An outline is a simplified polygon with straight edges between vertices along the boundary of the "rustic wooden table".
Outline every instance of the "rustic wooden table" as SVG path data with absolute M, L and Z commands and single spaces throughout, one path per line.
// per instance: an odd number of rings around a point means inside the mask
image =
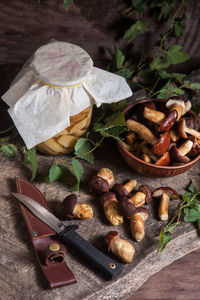
M 36 0 L 26 1 L 14 0 L 10 1 L 2 0 L 0 4 L 0 62 L 1 66 L 0 75 L 1 81 L 0 90 L 1 94 L 8 88 L 8 84 L 26 59 L 36 48 L 54 38 L 78 44 L 88 51 L 94 60 L 96 66 L 105 67 L 107 63 L 107 59 L 104 48 L 123 45 L 124 42 L 120 38 L 127 26 L 123 21 L 120 13 L 126 6 L 123 0 L 101 1 L 75 1 L 75 5 L 72 5 L 69 12 L 65 11 L 61 1 L 41 1 L 40 5 Z M 3 248 L 6 252 L 0 262 L 0 284 L 2 292 L 1 296 L 3 300 L 28 298 L 30 288 L 32 283 L 36 299 L 44 299 L 43 286 L 37 282 L 42 278 L 40 273 L 33 268 L 34 261 L 32 257 L 33 252 L 27 235 L 24 231 L 24 225 L 21 221 L 20 213 L 16 205 L 12 206 L 8 196 L 10 187 L 14 189 L 12 181 L 16 173 L 24 177 L 29 177 L 29 171 L 12 162 L 8 162 L 1 157 L 1 172 L 0 177 L 1 181 L 1 226 L 3 241 Z M 135 287 L 125 286 L 131 282 L 127 279 L 128 273 L 118 283 L 122 285 L 123 293 L 127 287 L 128 299 L 200 299 L 199 283 L 200 285 L 199 271 L 200 263 L 198 257 L 200 253 L 199 246 L 193 229 L 189 228 L 186 232 L 188 239 L 188 232 L 192 232 L 191 237 L 191 244 L 180 242 L 181 248 L 178 254 L 173 250 L 174 257 L 170 257 L 168 262 L 164 262 L 161 267 L 165 266 L 179 257 L 184 256 L 180 259 L 151 277 L 146 283 L 132 295 L 128 295 Z M 182 64 L 181 69 L 188 72 L 200 67 L 200 40 L 198 32 L 200 5 L 199 1 L 191 1 L 187 8 L 187 15 L 186 32 L 179 42 L 184 44 L 184 48 L 192 57 L 189 64 Z M 198 165 L 186 174 L 168 180 L 168 184 L 176 185 L 176 181 L 181 180 L 179 192 L 187 184 L 190 177 L 198 183 L 199 169 Z M 115 166 L 116 161 L 106 162 L 111 165 L 116 173 L 121 172 L 117 177 L 119 181 L 125 176 L 136 176 L 140 182 L 145 182 L 146 179 L 135 174 L 121 160 L 118 167 Z M 162 28 L 155 28 L 154 32 L 148 33 L 148 42 L 149 56 L 153 56 L 153 45 L 156 38 Z M 6 108 L 1 102 L 1 129 L 6 128 L 10 121 L 4 112 Z M 45 188 L 39 180 L 35 183 L 46 192 L 48 199 L 51 204 L 52 198 L 48 196 L 51 190 L 55 194 L 55 186 Z M 19 279 L 15 280 L 15 272 L 19 278 L 25 272 L 28 267 L 28 275 L 32 278 L 27 278 L 24 283 Z M 146 35 L 135 43 L 133 53 L 138 52 Z M 99 153 L 96 168 L 102 165 L 103 154 Z M 151 181 L 152 187 L 160 184 L 160 180 Z M 5 230 L 7 224 L 11 239 L 11 241 Z M 149 276 L 160 269 L 149 270 Z M 16 224 L 18 224 L 17 236 L 14 237 Z M 196 248 L 195 252 L 183 256 Z M 25 234 L 23 238 L 19 238 L 21 233 Z M 145 280 L 149 277 L 146 270 Z M 143 283 L 137 282 L 138 288 Z M 23 248 L 25 255 L 20 252 Z M 4 217 L 8 215 L 8 222 Z M 3 212 L 8 208 L 7 214 Z M 76 271 L 77 264 L 73 267 Z M 16 259 L 16 265 L 12 264 Z M 55 295 L 59 297 L 59 292 Z M 9 273 L 10 277 L 6 278 Z

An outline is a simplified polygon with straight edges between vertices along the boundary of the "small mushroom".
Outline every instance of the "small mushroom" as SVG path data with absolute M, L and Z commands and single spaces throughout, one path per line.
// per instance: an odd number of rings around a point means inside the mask
M 142 207 L 138 207 L 140 208 L 136 208 L 135 212 L 130 218 L 130 225 L 131 231 L 133 236 L 137 242 L 141 242 L 143 239 L 145 235 L 145 227 L 144 223 L 147 219 L 149 216 L 149 212 L 146 208 Z
M 136 209 L 136 208 L 132 201 L 130 201 L 130 199 L 126 196 L 122 197 L 119 201 L 118 206 L 120 214 L 128 218 L 130 218 L 134 213 Z
M 152 195 L 152 196 L 156 198 L 161 197 L 161 200 L 158 213 L 159 218 L 163 221 L 167 221 L 168 219 L 168 213 L 169 203 L 170 199 L 179 199 L 179 196 L 175 190 L 171 188 L 167 187 L 162 187 L 155 189 Z
M 112 192 L 116 194 L 118 200 L 125 196 L 128 196 L 131 191 L 136 187 L 137 183 L 137 181 L 135 180 L 129 180 L 128 182 L 123 185 L 122 185 L 118 183 L 114 184 L 112 188 Z
M 145 107 L 144 110 L 144 118 L 145 118 L 150 121 L 156 124 L 157 124 L 161 125 L 165 119 L 166 117 L 166 115 L 162 112 L 148 108 L 149 107 Z
M 170 112 L 175 110 L 177 113 L 177 117 L 176 121 L 179 121 L 181 117 L 185 112 L 185 104 L 184 100 L 180 99 L 179 100 L 175 99 L 169 99 L 166 103 L 166 107 L 169 108 Z
M 127 129 L 128 128 L 132 131 L 138 134 L 141 139 L 152 145 L 154 145 L 157 141 L 157 139 L 153 134 L 147 127 L 140 123 L 130 119 L 126 122 Z
M 167 130 L 165 133 L 161 135 L 157 142 L 152 148 L 152 150 L 155 155 L 160 157 L 161 156 L 168 151 L 170 144 L 171 140 L 170 138 L 170 134 Z
M 151 201 L 151 191 L 148 185 L 142 185 L 138 188 L 138 192 L 135 193 L 130 199 L 130 201 L 134 203 L 135 207 L 139 207 L 142 206 L 146 201 L 149 205 Z
M 177 130 L 180 136 L 180 137 L 185 138 L 187 138 L 187 133 L 191 135 L 197 137 L 195 138 L 200 139 L 200 132 L 199 132 L 194 129 L 187 127 L 187 125 L 185 119 L 181 119 L 177 127 Z
M 132 244 L 127 241 L 126 240 L 119 237 L 119 233 L 115 231 L 109 231 L 105 238 L 105 242 L 108 250 L 110 253 L 110 251 L 115 255 L 121 260 L 126 263 L 131 263 L 133 259 L 133 257 L 135 253 L 135 249 L 132 245 Z
M 105 214 L 110 223 L 115 226 L 120 224 L 123 223 L 123 216 L 119 213 L 117 197 L 116 197 L 115 193 L 111 192 L 106 192 L 100 196 L 99 200 L 102 205 L 104 209 Z
M 76 195 L 75 194 L 71 194 L 64 198 L 63 202 L 62 204 L 64 217 L 67 219 L 74 219 L 72 218 L 80 219 L 84 220 L 89 219 L 93 217 L 93 210 L 89 205 L 82 203 L 83 204 L 78 204 L 78 200 Z
M 178 148 L 174 145 L 171 147 L 170 152 L 171 159 L 176 162 L 185 163 L 186 163 L 190 160 L 189 159 L 186 155 L 187 154 L 191 151 L 193 145 L 193 141 L 189 140 L 187 140 Z
M 103 193 L 108 192 L 110 188 L 110 186 L 114 181 L 114 177 L 113 173 L 110 169 L 106 168 L 102 168 L 97 174 L 96 176 L 93 176 L 89 184 L 89 191 L 95 195 L 99 195 Z

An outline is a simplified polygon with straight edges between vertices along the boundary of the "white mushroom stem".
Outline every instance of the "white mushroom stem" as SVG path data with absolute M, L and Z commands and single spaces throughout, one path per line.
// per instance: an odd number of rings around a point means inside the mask
M 139 214 L 135 214 L 137 215 L 132 216 L 130 220 L 130 227 L 132 234 L 137 242 L 141 242 L 143 239 L 145 235 L 145 227 L 143 219 L 141 215 Z
M 98 176 L 108 181 L 108 184 L 111 185 L 114 181 L 114 176 L 112 171 L 108 168 L 103 168 L 97 173 L 97 177 Z
M 129 119 L 126 123 L 127 128 L 128 128 L 132 131 L 138 134 L 142 140 L 143 140 L 152 145 L 154 145 L 157 141 L 157 139 L 153 134 L 147 127 L 140 123 L 136 121 Z
M 188 153 L 189 153 L 192 148 L 193 144 L 194 143 L 190 140 L 188 140 L 182 144 L 178 149 L 179 153 L 183 156 L 184 156 Z
M 146 196 L 147 195 L 141 192 L 136 192 L 129 200 L 136 206 L 134 207 L 139 207 L 143 205 L 144 203 L 145 205 Z
M 188 100 L 189 101 L 185 102 L 185 114 L 190 110 L 191 110 L 192 105 L 190 101 Z
M 154 123 L 161 125 L 164 121 L 166 117 L 166 115 L 162 112 L 150 109 L 151 108 L 145 107 L 144 110 L 144 118 L 148 119 L 148 120 L 153 122 Z
M 197 138 L 198 139 L 200 139 L 200 132 L 197 131 L 191 128 L 189 128 L 185 126 L 185 132 L 188 133 L 193 136 Z
M 123 185 L 123 186 L 126 190 L 129 194 L 134 188 L 135 188 L 137 184 L 137 180 L 129 180 L 128 182 Z
M 170 198 L 169 197 L 166 193 L 162 193 L 161 200 L 158 213 L 160 220 L 165 221 L 169 220 L 168 219 L 168 210 Z

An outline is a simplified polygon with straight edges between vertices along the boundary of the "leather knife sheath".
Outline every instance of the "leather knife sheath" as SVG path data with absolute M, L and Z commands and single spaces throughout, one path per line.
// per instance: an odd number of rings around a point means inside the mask
M 20 207 L 25 221 L 27 225 L 29 233 L 31 237 L 32 243 L 40 266 L 48 282 L 49 288 L 55 288 L 72 284 L 77 282 L 76 279 L 70 269 L 68 268 L 64 259 L 65 246 L 58 240 L 56 232 L 33 215 L 24 205 L 20 203 Z M 32 198 L 38 202 L 51 212 L 43 195 L 34 185 L 27 181 L 21 178 L 17 177 L 16 180 L 17 193 L 23 194 Z

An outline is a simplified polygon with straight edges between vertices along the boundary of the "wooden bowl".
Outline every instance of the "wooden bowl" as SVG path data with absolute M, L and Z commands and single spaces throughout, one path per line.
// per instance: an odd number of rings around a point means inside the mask
M 195 157 L 194 159 L 187 163 L 182 165 L 176 166 L 157 166 L 157 165 L 145 162 L 127 150 L 120 141 L 117 141 L 117 146 L 120 153 L 124 159 L 133 170 L 143 175 L 150 177 L 170 177 L 178 175 L 190 169 L 200 158 L 200 154 Z M 136 105 L 150 101 L 158 102 L 163 100 L 151 99 L 147 99 L 149 100 L 140 100 L 126 107 L 124 111 L 123 111 L 125 118 L 126 118 Z

